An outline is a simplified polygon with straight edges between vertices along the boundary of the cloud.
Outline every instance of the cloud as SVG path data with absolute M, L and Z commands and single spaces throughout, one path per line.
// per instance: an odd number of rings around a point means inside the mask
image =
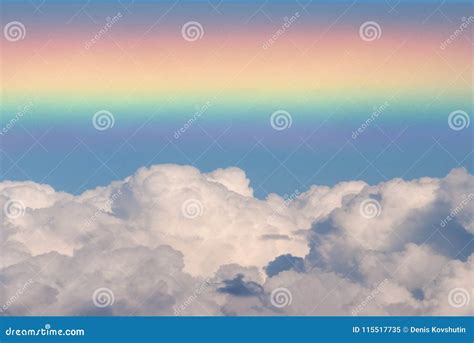
M 217 289 L 219 292 L 226 293 L 236 296 L 252 296 L 257 295 L 263 292 L 263 287 L 257 283 L 250 281 L 244 281 L 244 274 L 238 274 L 235 278 L 228 280 L 223 280 L 224 286 Z
M 272 194 L 263 200 L 255 198 L 245 173 L 237 168 L 220 169 L 206 174 L 190 166 L 159 165 L 140 169 L 134 175 L 76 196 L 56 191 L 50 186 L 27 182 L 0 182 L 0 204 L 3 208 L 1 244 L 0 275 L 1 312 L 10 315 L 371 315 L 462 315 L 473 313 L 472 282 L 474 278 L 473 235 L 474 197 L 468 192 L 474 188 L 474 177 L 462 169 L 456 169 L 442 179 L 426 178 L 409 181 L 395 179 L 373 186 L 360 181 L 344 182 L 333 187 L 313 186 L 303 194 L 297 190 L 288 198 Z

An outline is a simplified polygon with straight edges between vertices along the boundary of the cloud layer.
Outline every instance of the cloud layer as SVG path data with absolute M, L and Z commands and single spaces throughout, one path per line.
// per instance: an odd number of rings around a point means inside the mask
M 426 178 L 410 181 L 396 179 L 374 186 L 359 181 L 345 182 L 332 187 L 314 186 L 302 193 L 298 190 L 284 198 L 272 193 L 264 200 L 256 199 L 244 172 L 237 168 L 220 169 L 206 174 L 190 166 L 159 165 L 141 169 L 127 179 L 74 196 L 37 183 L 3 181 L 0 185 L 0 205 L 3 209 L 1 243 L 0 276 L 1 313 L 9 315 L 391 315 L 473 315 L 474 245 L 474 177 L 462 169 L 455 169 L 443 179 Z

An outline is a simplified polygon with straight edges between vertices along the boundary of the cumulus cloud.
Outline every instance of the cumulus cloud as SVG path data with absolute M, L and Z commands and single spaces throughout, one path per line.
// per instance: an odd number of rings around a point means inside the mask
M 3 209 L 2 218 L 0 277 L 1 313 L 11 315 L 430 315 L 460 315 L 473 314 L 474 257 L 473 250 L 474 177 L 462 169 L 456 169 L 442 179 L 426 178 L 409 181 L 395 179 L 373 186 L 360 181 L 344 182 L 333 187 L 315 186 L 286 198 L 271 193 L 265 200 L 255 198 L 249 180 L 239 168 L 218 169 L 210 173 L 203 173 L 190 166 L 158 165 L 139 170 L 128 178 L 74 196 L 37 183 L 4 181 L 0 183 L 0 205 Z

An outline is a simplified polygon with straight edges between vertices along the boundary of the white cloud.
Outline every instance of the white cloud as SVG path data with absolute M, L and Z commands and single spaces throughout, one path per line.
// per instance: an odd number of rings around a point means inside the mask
M 25 205 L 21 216 L 2 216 L 0 293 L 4 312 L 11 314 L 37 314 L 171 315 L 175 313 L 190 315 L 349 315 L 355 311 L 360 315 L 447 314 L 471 314 L 474 300 L 464 306 L 451 306 L 447 299 L 452 288 L 462 288 L 472 296 L 473 244 L 472 202 L 465 205 L 444 227 L 439 223 L 473 190 L 474 178 L 462 169 L 454 170 L 443 179 L 427 178 L 410 181 L 396 179 L 374 186 L 358 181 L 341 183 L 333 187 L 315 186 L 289 200 L 272 193 L 264 200 L 255 198 L 245 173 L 237 168 L 220 169 L 206 174 L 190 166 L 160 165 L 138 170 L 134 175 L 76 196 L 55 191 L 50 186 L 27 182 L 3 181 L 0 185 L 0 203 L 2 207 L 15 199 Z M 91 295 L 101 287 L 113 291 L 113 305 L 102 308 L 95 307 Z M 280 308 L 273 305 L 269 298 L 273 289 L 286 288 L 291 294 L 291 304 Z M 379 213 L 371 219 L 361 214 L 361 205 L 367 198 L 379 204 Z M 34 281 L 20 296 L 15 296 L 30 279 Z M 273 262 L 271 278 L 265 274 L 265 266 Z

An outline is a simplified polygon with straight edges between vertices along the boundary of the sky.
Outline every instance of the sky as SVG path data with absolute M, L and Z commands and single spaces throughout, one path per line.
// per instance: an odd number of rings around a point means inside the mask
M 2 7 L 2 22 L 20 21 L 25 27 L 25 39 L 2 42 L 2 179 L 44 182 L 73 194 L 126 177 L 142 166 L 164 163 L 192 165 L 204 171 L 236 165 L 246 171 L 259 198 L 273 192 L 284 194 L 306 190 L 311 184 L 333 185 L 341 181 L 360 179 L 373 184 L 396 177 L 411 179 L 424 176 L 444 177 L 453 167 L 463 166 L 472 171 L 472 136 L 469 128 L 457 131 L 450 129 L 448 119 L 451 112 L 472 114 L 471 89 L 471 39 L 468 28 L 450 43 L 444 43 L 466 19 L 469 2 L 449 2 L 440 10 L 437 2 L 402 2 L 395 6 L 382 2 L 311 2 L 304 6 L 290 0 L 274 3 L 229 1 L 218 4 L 181 1 L 152 4 L 145 2 L 77 2 L 47 1 L 38 7 L 29 2 L 7 2 Z M 98 131 L 93 125 L 94 114 L 110 112 L 112 127 Z M 183 27 L 190 22 L 199 24 L 197 36 L 183 37 Z M 271 117 L 283 117 L 281 130 L 273 129 Z M 368 22 L 366 36 L 360 28 Z
M 472 31 L 474 15 L 470 1 L 161 1 L 3 1 L 1 5 L 1 42 L 0 205 L 3 209 L 0 269 L 0 314 L 10 315 L 473 315 L 472 284 L 474 267 L 472 85 Z

